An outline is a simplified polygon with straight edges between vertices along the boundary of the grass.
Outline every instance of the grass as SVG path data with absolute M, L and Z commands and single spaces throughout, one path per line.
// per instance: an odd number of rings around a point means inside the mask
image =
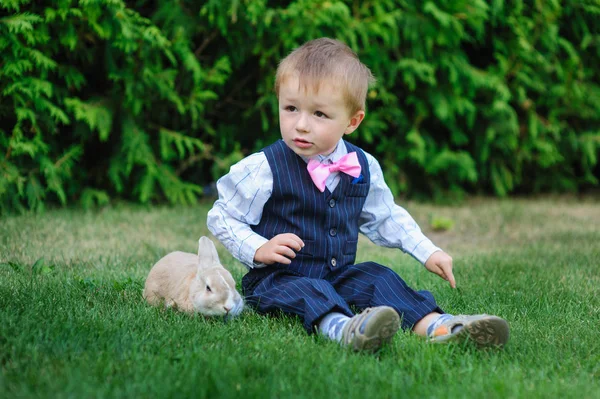
M 209 234 L 204 223 L 209 204 L 186 208 L 117 206 L 99 211 L 55 210 L 42 214 L 3 218 L 0 223 L 0 397 L 313 397 L 371 398 L 375 397 L 600 398 L 600 312 L 598 260 L 600 256 L 600 205 L 592 199 L 548 198 L 533 200 L 501 200 L 475 199 L 460 207 L 438 207 L 409 203 L 407 207 L 433 241 L 453 255 L 458 288 L 452 291 L 446 283 L 397 250 L 382 249 L 361 238 L 358 261 L 373 260 L 394 267 L 413 288 L 432 290 L 441 306 L 450 313 L 495 313 L 511 323 L 511 340 L 505 349 L 479 351 L 469 345 L 431 345 L 409 333 L 400 333 L 377 355 L 355 354 L 317 336 L 307 336 L 296 318 L 260 316 L 249 310 L 230 323 L 147 306 L 141 296 L 144 279 L 155 261 L 172 250 L 196 251 L 198 237 Z M 239 283 L 245 270 L 218 244 L 221 259 Z M 451 231 L 433 232 L 429 222 L 435 218 L 448 218 L 454 221 Z

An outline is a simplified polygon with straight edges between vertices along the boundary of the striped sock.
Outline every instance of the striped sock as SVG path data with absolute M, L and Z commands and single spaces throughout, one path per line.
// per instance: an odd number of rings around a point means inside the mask
M 449 314 L 442 314 L 433 320 L 427 328 L 427 337 L 431 337 L 436 328 L 442 324 L 444 322 L 450 319 L 455 316 Z
M 332 340 L 339 342 L 341 341 L 343 328 L 350 318 L 342 313 L 333 312 L 326 315 L 321 321 L 318 328 L 321 334 L 327 337 Z

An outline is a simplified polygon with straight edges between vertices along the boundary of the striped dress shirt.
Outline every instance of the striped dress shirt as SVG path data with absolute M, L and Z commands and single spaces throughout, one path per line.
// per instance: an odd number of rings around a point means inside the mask
M 264 206 L 271 196 L 273 188 L 273 174 L 264 153 L 258 152 L 247 157 L 231 167 L 230 172 L 218 180 L 217 187 L 219 196 L 213 207 L 209 212 L 207 220 L 208 228 L 233 256 L 249 268 L 259 268 L 265 265 L 253 261 L 256 250 L 269 240 L 253 231 L 251 227 L 260 222 Z M 424 264 L 431 254 L 439 250 L 422 232 L 416 222 L 405 209 L 395 203 L 392 193 L 384 180 L 382 169 L 376 159 L 365 151 L 371 178 L 369 190 L 359 220 L 359 230 L 376 244 L 381 246 L 400 249 Z M 322 163 L 335 162 L 348 153 L 345 145 L 341 139 L 332 154 L 315 156 Z M 331 193 L 338 185 L 340 177 L 338 172 L 330 175 L 325 183 Z M 311 159 L 302 157 L 307 162 Z

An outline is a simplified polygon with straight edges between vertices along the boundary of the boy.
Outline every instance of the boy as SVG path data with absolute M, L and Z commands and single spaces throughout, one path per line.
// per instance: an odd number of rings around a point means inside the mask
M 430 292 L 413 290 L 391 269 L 373 262 L 354 264 L 359 231 L 378 245 L 400 248 L 424 264 L 427 269 L 445 279 L 455 288 L 451 257 L 426 238 L 410 215 L 394 203 L 392 195 L 384 180 L 380 166 L 375 158 L 341 138 L 356 130 L 365 117 L 365 101 L 368 88 L 373 79 L 370 71 L 346 45 L 336 40 L 324 38 L 308 42 L 288 55 L 277 68 L 275 87 L 279 103 L 281 140 L 240 161 L 217 184 L 219 197 L 208 215 L 208 228 L 232 254 L 250 269 L 241 282 L 248 303 L 262 313 L 279 311 L 300 316 L 309 334 L 316 329 L 325 336 L 357 350 L 375 351 L 392 338 L 401 326 L 435 342 L 445 342 L 469 337 L 482 346 L 505 345 L 509 332 L 507 321 L 492 315 L 454 316 L 445 313 L 439 308 Z M 361 309 L 356 316 L 349 306 Z

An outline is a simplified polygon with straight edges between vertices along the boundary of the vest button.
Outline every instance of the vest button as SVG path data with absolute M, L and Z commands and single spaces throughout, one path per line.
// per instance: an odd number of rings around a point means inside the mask
M 329 206 L 332 208 L 334 208 L 336 204 L 336 203 L 335 199 L 331 199 L 329 202 Z
M 337 234 L 337 230 L 335 228 L 331 228 L 329 232 L 330 235 L 332 236 L 336 236 Z
M 337 262 L 336 258 L 331 258 L 331 264 L 334 268 L 337 264 Z

